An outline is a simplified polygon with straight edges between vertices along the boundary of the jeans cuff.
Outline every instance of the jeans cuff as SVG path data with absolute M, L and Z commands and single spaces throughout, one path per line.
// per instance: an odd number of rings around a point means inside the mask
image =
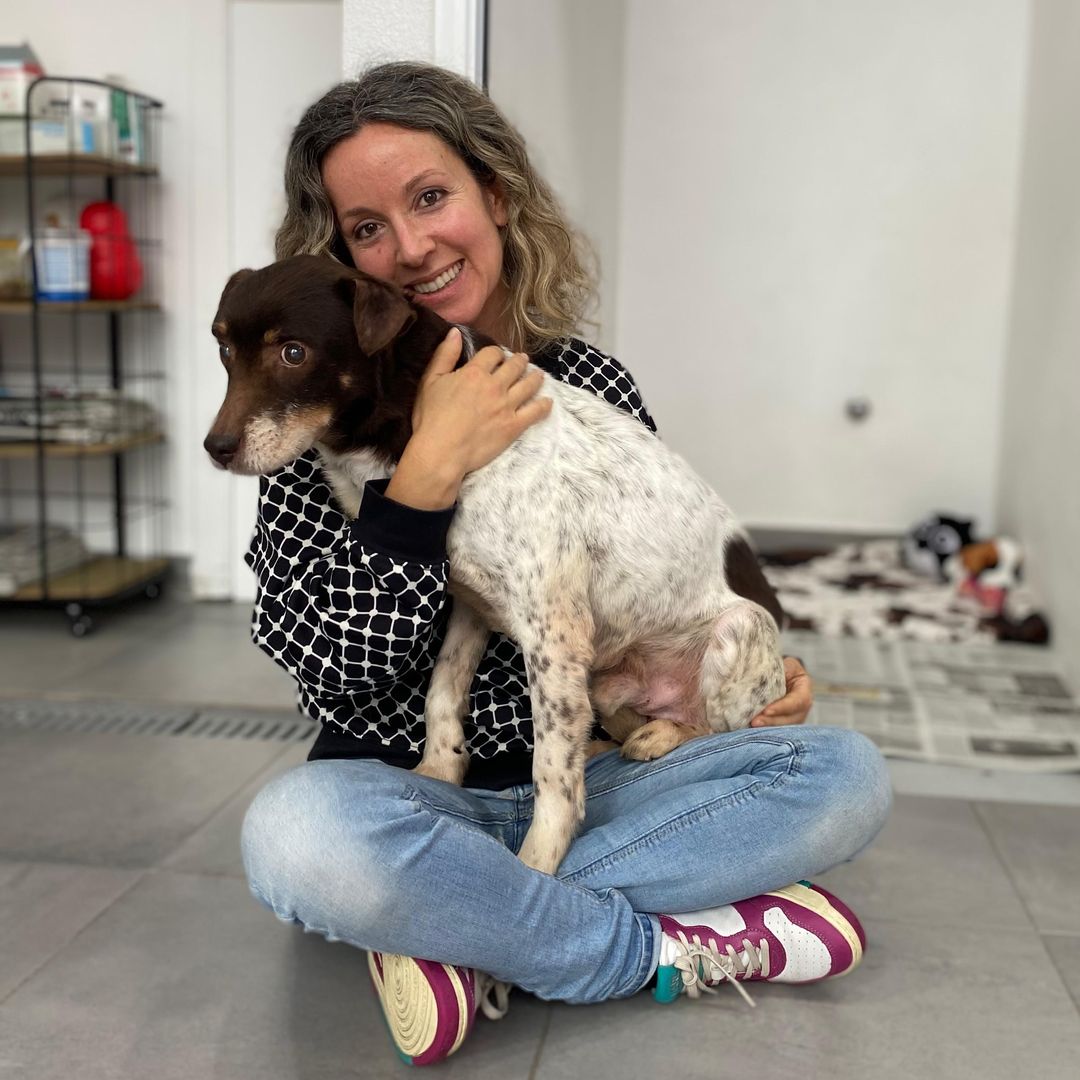
M 652 915 L 635 913 L 635 917 L 641 929 L 642 937 L 641 959 L 637 969 L 629 983 L 630 988 L 616 997 L 631 997 L 647 986 L 657 969 L 661 939 L 660 922 Z

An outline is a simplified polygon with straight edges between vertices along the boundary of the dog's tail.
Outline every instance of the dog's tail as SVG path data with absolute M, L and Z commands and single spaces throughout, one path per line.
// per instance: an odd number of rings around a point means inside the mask
M 776 593 L 766 578 L 748 538 L 742 532 L 732 532 L 724 547 L 724 567 L 725 579 L 731 589 L 740 596 L 764 607 L 774 619 L 779 629 L 784 627 L 784 613 Z

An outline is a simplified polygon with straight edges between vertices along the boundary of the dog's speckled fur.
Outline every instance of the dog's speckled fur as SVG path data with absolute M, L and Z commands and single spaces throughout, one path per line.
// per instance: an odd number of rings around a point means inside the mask
M 645 761 L 663 755 L 695 735 L 739 728 L 786 689 L 778 641 L 778 606 L 728 508 L 679 456 L 632 417 L 587 391 L 548 378 L 540 392 L 555 402 L 549 416 L 529 429 L 495 460 L 465 477 L 447 540 L 454 608 L 427 694 L 425 748 L 418 772 L 461 784 L 469 762 L 463 729 L 472 678 L 492 628 L 517 640 L 525 656 L 534 725 L 534 820 L 519 855 L 529 866 L 555 873 L 585 812 L 584 766 L 594 707 L 626 756 Z M 419 380 L 447 324 L 390 287 L 326 260 L 304 255 L 257 271 L 236 274 L 224 292 L 214 332 L 233 349 L 228 393 L 206 447 L 235 471 L 271 471 L 316 444 L 339 504 L 355 517 L 365 480 L 388 473 L 404 447 Z M 309 352 L 308 372 L 275 368 L 274 349 L 299 340 Z

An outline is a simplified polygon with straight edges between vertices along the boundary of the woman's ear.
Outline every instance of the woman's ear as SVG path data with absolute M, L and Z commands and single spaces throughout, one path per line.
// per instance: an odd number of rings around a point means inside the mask
M 492 218 L 497 227 L 501 228 L 505 227 L 508 221 L 508 203 L 503 185 L 500 178 L 496 177 L 484 185 L 484 193 L 489 209 Z

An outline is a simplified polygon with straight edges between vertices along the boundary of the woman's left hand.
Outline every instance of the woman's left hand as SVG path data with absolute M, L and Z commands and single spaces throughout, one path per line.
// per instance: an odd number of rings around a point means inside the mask
M 793 657 L 784 657 L 784 668 L 786 683 L 786 693 L 784 697 L 768 706 L 749 723 L 751 727 L 771 726 L 801 724 L 805 721 L 813 703 L 813 691 L 811 678 L 798 660 Z

